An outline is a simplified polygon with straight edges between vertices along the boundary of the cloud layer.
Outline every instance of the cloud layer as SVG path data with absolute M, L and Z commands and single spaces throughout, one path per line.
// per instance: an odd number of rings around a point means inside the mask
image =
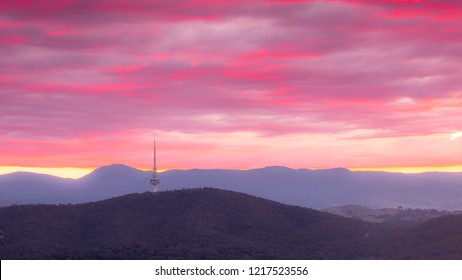
M 225 168 L 243 168 L 280 164 L 296 167 L 364 167 L 462 165 L 460 141 L 450 141 L 451 135 L 462 130 L 462 74 L 459 70 L 462 60 L 462 8 L 453 1 L 278 1 L 171 1 L 111 1 L 107 0 L 19 1 L 6 0 L 0 3 L 0 165 L 93 167 L 114 162 L 122 162 L 141 167 L 148 167 L 152 131 L 156 130 L 164 168 L 220 167 Z

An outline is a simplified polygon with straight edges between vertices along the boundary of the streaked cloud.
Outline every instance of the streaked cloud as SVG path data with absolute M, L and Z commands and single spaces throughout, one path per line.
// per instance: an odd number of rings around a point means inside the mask
M 282 164 L 297 167 L 351 167 L 460 165 L 461 146 L 446 144 L 448 131 L 460 131 L 462 98 L 460 65 L 462 61 L 462 7 L 451 1 L 165 1 L 108 1 L 16 1 L 4 0 L 0 5 L 0 141 L 1 165 L 94 167 L 117 161 L 144 168 L 149 165 L 149 158 L 144 159 L 153 130 L 157 130 L 166 156 L 163 161 L 167 167 L 255 167 L 259 165 Z M 222 157 L 230 159 L 225 165 Z

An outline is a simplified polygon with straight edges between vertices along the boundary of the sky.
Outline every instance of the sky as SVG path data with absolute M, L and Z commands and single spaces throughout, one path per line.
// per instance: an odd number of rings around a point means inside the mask
M 152 140 L 156 132 L 158 166 L 161 170 L 203 168 L 246 169 L 277 165 L 309 169 L 343 167 L 358 170 L 391 170 L 400 172 L 441 171 L 462 171 L 462 6 L 458 1 L 440 0 L 327 1 L 173 0 L 55 0 L 43 1 L 21 0 L 1 0 L 0 6 L 0 174 L 25 169 L 67 177 L 79 177 L 99 166 L 120 163 L 147 170 L 152 164 Z

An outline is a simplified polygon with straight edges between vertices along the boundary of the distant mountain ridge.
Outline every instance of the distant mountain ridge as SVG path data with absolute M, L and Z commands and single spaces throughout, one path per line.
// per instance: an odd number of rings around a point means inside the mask
M 97 202 L 75 205 L 28 205 L 0 208 L 0 229 L 4 233 L 0 245 L 0 259 L 236 259 L 462 259 L 462 215 L 454 215 L 437 218 L 411 227 L 372 223 L 345 218 L 311 209 L 287 205 L 235 192 L 208 188 L 180 190 L 152 193 L 132 194 Z
M 321 170 L 295 169 L 274 166 L 250 170 L 230 170 L 212 169 L 172 170 L 160 173 L 160 190 L 209 187 L 246 193 L 287 204 L 319 209 L 354 204 L 374 208 L 413 208 L 447 210 L 462 210 L 462 173 L 436 173 L 406 174 L 382 172 L 354 172 L 341 168 Z M 26 173 L 15 173 L 0 176 L 0 206 L 15 204 L 44 203 L 81 203 L 100 200 L 131 193 L 140 193 L 150 190 L 149 179 L 150 173 L 132 168 L 125 165 L 117 164 L 99 168 L 78 180 L 66 179 L 45 175 Z
M 441 211 L 433 209 L 416 209 L 394 208 L 390 208 L 374 209 L 359 205 L 344 205 L 346 206 L 330 207 L 332 208 L 322 209 L 321 211 L 339 216 L 371 222 L 376 223 L 390 222 L 397 223 L 414 223 L 412 224 L 423 222 L 435 218 L 451 215 L 457 215 L 462 214 L 462 211 L 451 211 L 443 210 Z

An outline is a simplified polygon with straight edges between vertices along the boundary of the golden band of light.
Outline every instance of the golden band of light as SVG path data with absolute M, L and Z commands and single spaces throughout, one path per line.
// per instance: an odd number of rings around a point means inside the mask
M 63 178 L 68 178 L 77 179 L 82 177 L 92 172 L 95 168 L 85 168 L 63 167 L 33 167 L 11 166 L 0 166 L 0 175 L 12 173 L 17 172 L 32 172 L 34 173 L 51 175 Z M 462 172 L 462 165 L 455 166 L 444 166 L 422 167 L 377 167 L 355 168 L 348 168 L 349 170 L 354 171 L 383 171 L 388 172 L 411 173 L 436 172 Z M 158 170 L 158 172 L 163 172 L 170 169 L 161 169 L 163 170 Z M 142 170 L 149 170 L 151 169 L 144 168 Z M 240 170 L 246 170 L 245 168 Z
M 0 175 L 12 173 L 17 172 L 31 172 L 40 174 L 44 174 L 51 175 L 63 178 L 68 178 L 75 179 L 80 178 L 88 174 L 94 170 L 94 168 L 85 168 L 63 167 L 34 167 L 12 166 L 0 166 Z

